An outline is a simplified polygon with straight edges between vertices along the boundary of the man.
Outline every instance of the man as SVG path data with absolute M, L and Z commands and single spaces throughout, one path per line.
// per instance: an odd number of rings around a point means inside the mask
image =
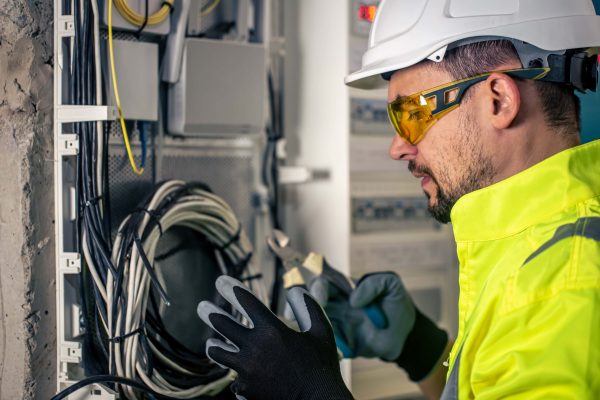
M 590 0 L 550 1 L 383 0 L 379 8 L 361 70 L 347 77 L 348 85 L 370 89 L 383 79 L 388 81 L 388 112 L 397 134 L 389 150 L 393 159 L 407 161 L 409 170 L 420 180 L 432 215 L 441 222 L 453 224 L 460 264 L 459 332 L 447 360 L 451 343 L 448 336 L 418 311 L 395 274 L 383 273 L 364 276 L 348 299 L 341 296 L 325 281 L 317 280 L 310 288 L 332 321 L 333 330 L 313 298 L 299 287 L 288 290 L 288 299 L 302 332 L 289 330 L 236 281 L 224 276 L 217 281 L 217 289 L 252 323 L 247 329 L 211 303 L 200 303 L 199 316 L 231 342 L 212 340 L 207 343 L 207 356 L 239 373 L 233 389 L 243 399 L 351 399 L 337 366 L 334 337 L 343 337 L 352 356 L 376 357 L 399 364 L 430 398 L 592 399 L 600 396 L 600 141 L 579 145 L 579 104 L 573 90 L 596 90 L 597 59 L 584 49 L 600 46 L 600 22 Z M 377 329 L 361 309 L 370 304 L 378 304 L 389 322 L 385 328 Z

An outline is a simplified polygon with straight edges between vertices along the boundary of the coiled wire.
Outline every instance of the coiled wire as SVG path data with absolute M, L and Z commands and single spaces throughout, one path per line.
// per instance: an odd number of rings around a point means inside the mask
M 159 281 L 153 269 L 157 246 L 161 236 L 170 229 L 176 227 L 185 227 L 202 234 L 220 255 L 222 272 L 243 279 L 257 276 L 251 263 L 252 245 L 230 207 L 220 198 L 212 193 L 203 185 L 174 180 L 161 184 L 147 202 L 135 212 L 126 217 L 121 224 L 113 244 L 111 260 L 115 270 L 105 271 L 106 281 L 92 263 L 88 264 L 90 273 L 105 303 L 98 308 L 106 311 L 106 318 L 102 321 L 108 336 L 111 374 L 128 379 L 142 382 L 154 392 L 174 398 L 185 399 L 217 394 L 235 378 L 234 372 L 222 369 L 200 354 L 195 354 L 169 336 L 158 315 L 156 301 L 151 294 L 151 288 L 156 289 L 162 302 L 169 305 L 168 294 Z M 265 303 L 269 300 L 265 286 L 257 279 L 249 281 L 249 285 Z M 133 388 L 124 386 L 122 390 L 127 398 L 135 399 L 137 395 Z
M 165 0 L 157 11 L 147 16 L 143 15 L 132 9 L 129 5 L 127 0 L 113 0 L 116 8 L 121 15 L 130 23 L 135 26 L 140 27 L 144 25 L 148 25 L 150 26 L 159 24 L 168 18 L 174 2 L 176 0 Z

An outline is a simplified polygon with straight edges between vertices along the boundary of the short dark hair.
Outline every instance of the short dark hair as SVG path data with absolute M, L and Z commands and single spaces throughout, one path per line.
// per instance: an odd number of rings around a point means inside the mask
M 503 64 L 516 61 L 520 63 L 520 58 L 511 40 L 494 40 L 478 42 L 457 47 L 448 51 L 443 61 L 434 65 L 447 72 L 456 80 L 462 79 L 492 71 Z M 537 81 L 533 81 L 542 105 L 545 119 L 549 126 L 559 132 L 567 134 L 578 133 L 580 129 L 580 101 L 574 92 L 574 88 L 568 85 Z

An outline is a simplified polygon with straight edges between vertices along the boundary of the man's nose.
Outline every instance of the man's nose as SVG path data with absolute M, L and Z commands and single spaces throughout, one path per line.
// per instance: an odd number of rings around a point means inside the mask
M 397 160 L 407 160 L 407 161 L 416 159 L 418 152 L 417 146 L 411 144 L 397 135 L 394 135 L 394 139 L 393 139 L 389 149 L 389 154 L 392 159 Z

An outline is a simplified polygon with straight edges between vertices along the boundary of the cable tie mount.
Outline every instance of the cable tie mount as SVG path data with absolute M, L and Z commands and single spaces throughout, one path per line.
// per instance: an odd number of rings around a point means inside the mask
M 82 353 L 81 345 L 78 342 L 66 341 L 61 343 L 60 348 L 60 360 L 64 362 L 77 363 L 81 363 Z
M 74 19 L 73 15 L 63 15 L 58 17 L 57 28 L 59 37 L 74 37 L 75 35 Z
M 63 273 L 68 274 L 78 274 L 81 269 L 81 259 L 79 253 L 70 252 L 66 252 L 61 254 L 60 259 L 61 260 L 60 269 Z
M 58 151 L 60 155 L 77 155 L 79 151 L 79 139 L 77 135 L 73 134 L 63 134 L 59 136 Z

